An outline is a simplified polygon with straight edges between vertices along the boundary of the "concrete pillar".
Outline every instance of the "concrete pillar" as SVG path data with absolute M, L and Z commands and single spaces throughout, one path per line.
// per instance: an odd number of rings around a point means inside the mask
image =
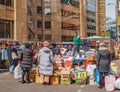
M 14 0 L 14 39 L 17 40 L 22 41 L 26 41 L 27 39 L 27 32 L 28 34 L 27 29 L 27 0 Z
M 86 26 L 87 22 L 86 21 L 86 16 L 85 18 L 86 14 L 86 1 L 85 0 L 81 0 L 80 3 L 80 35 L 82 38 L 86 37 L 86 33 L 87 35 L 86 30 Z
M 52 38 L 52 42 L 55 42 L 60 41 L 60 43 L 62 38 L 61 35 L 62 37 L 61 33 L 62 35 L 61 24 L 61 0 L 55 0 L 51 1 L 51 13 L 52 11 L 51 15 L 52 13 L 51 17 L 52 15 L 51 20 L 51 28 L 52 26 L 51 30 Z

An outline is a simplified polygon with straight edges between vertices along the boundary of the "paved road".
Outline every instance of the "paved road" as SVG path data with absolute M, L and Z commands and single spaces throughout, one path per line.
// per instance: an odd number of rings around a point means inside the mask
M 100 89 L 96 86 L 92 86 L 88 85 L 83 86 L 74 84 L 70 85 L 54 85 L 46 86 L 39 84 L 32 83 L 28 84 L 22 84 L 17 80 L 13 79 L 13 75 L 11 74 L 8 73 L 10 72 L 7 72 L 0 74 L 0 92 L 106 92 L 105 89 L 106 88 Z M 120 60 L 115 61 L 119 64 L 117 65 L 120 65 Z M 117 91 L 113 91 L 116 92 L 120 92 L 120 90 L 115 90 Z

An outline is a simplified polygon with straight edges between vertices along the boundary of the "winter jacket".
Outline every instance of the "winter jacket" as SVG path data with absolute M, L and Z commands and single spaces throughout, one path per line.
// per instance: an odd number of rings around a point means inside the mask
M 99 70 L 99 71 L 103 73 L 103 72 L 107 72 L 107 74 L 110 70 L 110 66 L 111 58 L 110 51 L 106 49 L 102 49 L 104 50 L 99 50 L 98 52 L 97 63 L 96 63 Z
M 1 56 L 1 60 L 8 60 L 7 50 L 6 49 L 2 49 L 1 51 L 2 55 Z
M 21 66 L 20 64 L 21 68 L 26 68 L 30 69 L 32 66 L 32 60 L 33 62 L 32 58 L 34 54 L 32 50 L 33 49 L 25 48 L 26 49 L 22 50 L 21 57 Z
M 40 63 L 40 74 L 47 75 L 52 75 L 53 73 L 53 64 L 54 62 L 53 53 L 49 48 L 45 47 L 44 47 L 39 51 L 38 56 L 38 60 Z
M 82 45 L 82 43 L 81 39 L 76 36 L 73 38 L 74 44 L 75 45 Z

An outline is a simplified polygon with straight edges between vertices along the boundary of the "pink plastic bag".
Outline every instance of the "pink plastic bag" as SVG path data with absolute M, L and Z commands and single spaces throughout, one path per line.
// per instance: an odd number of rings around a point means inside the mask
M 106 91 L 113 91 L 115 89 L 114 85 L 115 77 L 112 75 L 108 75 L 110 76 L 105 76 L 105 87 Z

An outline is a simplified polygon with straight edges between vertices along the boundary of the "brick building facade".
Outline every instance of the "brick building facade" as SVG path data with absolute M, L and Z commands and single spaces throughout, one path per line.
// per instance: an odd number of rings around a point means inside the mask
M 0 1 L 0 10 L 1 8 L 0 14 L 0 32 L 1 32 L 5 35 L 1 35 L 0 33 L 0 38 L 13 38 L 13 39 L 22 41 L 29 40 L 37 40 L 41 41 L 46 40 L 54 42 L 68 41 L 72 41 L 75 34 L 76 33 L 80 34 L 80 35 L 82 38 L 95 35 L 102 35 L 101 33 L 106 30 L 104 25 L 106 24 L 105 12 L 105 0 L 6 0 L 5 1 L 5 4 L 1 4 L 3 3 L 1 2 L 5 0 L 1 0 Z M 10 21 L 8 25 L 6 21 Z M 11 4 L 6 3 L 9 1 L 10 3 Z M 4 21 L 2 24 L 1 21 L 5 20 Z M 4 18 L 3 16 L 4 13 Z

